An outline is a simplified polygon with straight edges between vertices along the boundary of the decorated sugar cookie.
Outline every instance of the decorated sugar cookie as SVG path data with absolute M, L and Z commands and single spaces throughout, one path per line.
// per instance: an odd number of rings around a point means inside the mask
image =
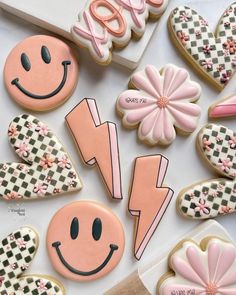
M 84 10 L 80 12 L 78 21 L 71 27 L 71 32 L 75 42 L 79 45 L 87 48 L 96 62 L 103 64 L 109 64 L 112 58 L 112 49 L 113 45 L 120 47 L 125 47 L 131 39 L 133 32 L 135 36 L 141 37 L 145 33 L 146 22 L 149 17 L 159 17 L 165 10 L 169 0 L 142 0 L 138 1 L 132 0 L 112 0 L 108 1 L 104 0 L 88 0 Z
M 56 108 L 66 101 L 72 94 L 77 83 L 78 77 L 78 65 L 76 57 L 69 46 L 62 41 L 54 37 L 43 35 L 37 35 L 28 38 L 19 43 L 10 53 L 6 61 L 4 71 L 4 81 L 7 89 L 11 97 L 24 108 L 36 111 L 47 111 Z
M 123 117 L 123 124 L 127 127 L 134 127 L 139 125 L 138 132 L 138 138 L 152 145 L 157 144 L 162 144 L 166 145 L 172 143 L 176 136 L 176 132 L 175 128 L 185 133 L 191 133 L 196 129 L 199 116 L 201 112 L 200 107 L 194 103 L 200 97 L 201 91 L 200 85 L 190 79 L 189 73 L 184 69 L 168 63 L 160 72 L 153 65 L 148 65 L 143 71 L 137 72 L 131 77 L 130 83 L 133 89 L 128 90 L 124 92 L 118 97 L 117 104 L 117 110 Z
M 236 94 L 233 95 L 217 102 L 212 105 L 209 109 L 209 117 L 212 118 L 216 118 L 229 117 L 236 116 Z
M 155 155 L 151 156 L 145 156 L 136 158 L 135 163 L 129 203 L 129 212 L 136 218 L 134 254 L 136 259 L 140 259 L 149 241 L 154 233 L 164 214 L 173 196 L 173 190 L 163 185 L 164 178 L 168 167 L 168 160 L 164 157 L 160 155 Z
M 105 207 L 91 201 L 78 201 L 65 206 L 56 213 L 50 222 L 47 234 L 47 247 L 50 259 L 55 269 L 64 277 L 77 281 L 88 281 L 97 279 L 105 275 L 114 269 L 119 262 L 123 254 L 125 239 L 122 225 L 114 213 Z
M 210 237 L 202 241 L 199 247 L 196 243 L 189 240 L 184 241 L 170 254 L 169 261 L 170 272 L 169 272 L 160 279 L 157 289 L 157 294 L 160 295 L 191 294 L 222 295 L 236 294 L 236 248 L 232 243 L 223 241 L 217 238 Z
M 194 219 L 203 219 L 214 218 L 220 215 L 223 215 L 235 212 L 236 208 L 236 184 L 235 180 L 236 174 L 236 135 L 232 130 L 220 125 L 208 124 L 200 131 L 197 140 L 197 146 L 204 160 L 219 174 L 229 178 L 227 179 L 213 179 L 200 182 L 183 189 L 177 198 L 177 208 L 182 216 Z
M 15 118 L 9 126 L 8 133 L 9 140 L 12 147 L 15 152 L 23 161 L 22 163 L 4 163 L 0 164 L 0 197 L 6 200 L 20 200 L 42 199 L 46 197 L 55 196 L 62 193 L 76 191 L 82 188 L 82 185 L 78 175 L 66 151 L 57 138 L 52 132 L 47 125 L 30 115 L 24 114 Z
M 122 199 L 121 178 L 119 154 L 119 148 L 116 124 L 109 122 L 102 123 L 99 114 L 95 99 L 83 99 L 66 117 L 66 122 L 73 136 L 85 163 L 92 166 L 96 164 L 100 171 L 104 181 L 112 198 L 120 200 Z
M 38 236 L 32 228 L 26 227 L 22 227 L 9 235 L 1 241 L 0 246 L 0 294 L 5 295 L 21 295 L 26 294 L 30 295 L 34 294 L 51 295 L 64 295 L 65 291 L 61 283 L 55 279 L 47 275 L 32 275 L 27 273 L 26 276 L 24 273 L 29 267 L 37 251 L 39 240 Z
M 219 90 L 222 90 L 229 81 L 235 72 L 236 48 L 236 32 L 235 28 L 236 24 L 236 3 L 232 3 L 225 11 L 219 21 L 215 35 L 209 28 L 207 20 L 203 19 L 197 12 L 190 8 L 185 6 L 181 6 L 175 9 L 170 15 L 168 24 L 170 35 L 174 44 L 187 60 L 205 80 L 209 81 L 213 86 Z

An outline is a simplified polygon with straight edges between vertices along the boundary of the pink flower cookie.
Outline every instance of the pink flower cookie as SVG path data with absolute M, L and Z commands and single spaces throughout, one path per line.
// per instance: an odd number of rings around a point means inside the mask
M 190 240 L 182 242 L 181 248 L 179 245 L 169 257 L 169 265 L 171 272 L 162 277 L 158 283 L 157 294 L 160 295 L 192 294 L 197 295 L 203 294 L 208 295 L 225 295 L 236 294 L 236 248 L 232 243 L 221 240 L 217 238 L 207 238 L 200 243 L 200 247 Z
M 167 64 L 160 73 L 153 65 L 148 65 L 143 71 L 137 72 L 131 77 L 130 84 L 136 89 L 131 89 L 124 92 L 118 97 L 117 104 L 117 111 L 123 115 L 123 122 L 126 127 L 134 127 L 139 125 L 138 136 L 140 140 L 143 140 L 150 144 L 162 144 L 167 145 L 173 142 L 176 136 L 176 132 L 175 127 L 185 133 L 191 133 L 196 129 L 199 116 L 201 112 L 200 107 L 194 103 L 200 97 L 201 91 L 200 85 L 190 80 L 189 73 L 184 69 L 171 64 Z

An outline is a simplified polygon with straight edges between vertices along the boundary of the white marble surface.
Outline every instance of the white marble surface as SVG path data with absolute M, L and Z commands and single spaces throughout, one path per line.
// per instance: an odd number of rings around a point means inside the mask
M 28 271 L 34 273 L 51 274 L 62 280 L 69 295 L 79 294 L 88 295 L 99 295 L 139 267 L 144 266 L 155 257 L 159 257 L 164 250 L 178 238 L 198 223 L 194 221 L 188 221 L 177 215 L 175 207 L 175 199 L 180 189 L 192 183 L 203 179 L 207 179 L 215 176 L 201 160 L 195 150 L 195 137 L 198 130 L 187 138 L 178 136 L 175 142 L 168 148 L 153 147 L 151 148 L 137 141 L 136 129 L 132 131 L 122 128 L 120 118 L 116 115 L 115 108 L 116 98 L 127 86 L 131 72 L 118 66 L 112 65 L 106 68 L 96 65 L 86 53 L 79 52 L 80 73 L 79 82 L 74 94 L 62 107 L 50 113 L 36 114 L 39 118 L 49 124 L 67 148 L 80 173 L 84 186 L 81 192 L 70 195 L 66 195 L 55 199 L 17 204 L 12 204 L 0 201 L 0 236 L 3 237 L 21 225 L 29 224 L 34 226 L 39 232 L 41 240 L 39 250 L 32 265 Z M 49 221 L 55 212 L 64 205 L 70 202 L 83 199 L 94 199 L 109 206 L 117 213 L 125 227 L 126 239 L 126 246 L 124 255 L 118 267 L 106 277 L 96 281 L 82 284 L 63 279 L 53 270 L 48 258 L 45 246 L 45 237 Z M 124 200 L 118 204 L 111 201 L 96 169 L 85 167 L 82 162 L 75 146 L 64 123 L 64 117 L 73 106 L 84 97 L 96 97 L 102 119 L 113 121 L 118 124 L 122 173 Z M 140 262 L 135 261 L 132 254 L 133 230 L 133 218 L 127 213 L 128 193 L 134 157 L 153 153 L 161 153 L 170 159 L 170 163 L 165 182 L 175 190 L 175 196 L 150 243 L 147 248 Z M 16 161 L 17 157 L 9 147 L 7 136 L 7 127 L 13 117 L 25 111 L 13 102 L 9 97 L 4 88 L 2 76 L 5 59 L 12 47 L 27 36 L 46 32 L 6 13 L 0 12 L 0 35 L 1 39 L 0 62 L 0 135 L 0 144 L 1 148 L 0 157 L 0 162 Z M 166 27 L 168 11 L 161 20 L 159 28 L 156 32 L 140 64 L 140 69 L 150 63 L 161 69 L 164 64 L 171 62 L 189 69 L 193 80 L 198 81 L 202 86 L 203 92 L 199 104 L 202 108 L 202 114 L 199 124 L 199 128 L 208 121 L 207 112 L 208 106 L 218 98 L 232 93 L 236 90 L 235 77 L 221 95 L 220 95 L 198 77 L 179 55 L 170 42 Z M 204 16 L 209 18 L 210 26 L 214 29 L 225 5 L 230 3 L 230 0 L 194 0 L 192 4 Z M 217 219 L 229 232 L 234 240 L 236 240 L 235 224 L 235 215 L 221 217 Z M 229 127 L 235 127 L 235 119 L 218 121 Z M 19 216 L 10 209 L 25 209 L 25 216 Z M 171 0 L 172 7 L 179 3 L 187 3 L 191 1 L 184 0 Z

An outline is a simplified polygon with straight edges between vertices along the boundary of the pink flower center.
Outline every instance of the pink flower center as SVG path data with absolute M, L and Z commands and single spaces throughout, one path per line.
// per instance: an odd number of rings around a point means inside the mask
M 206 294 L 209 295 L 216 295 L 217 291 L 218 288 L 217 288 L 216 284 L 212 283 L 209 283 L 206 288 Z
M 159 108 L 164 108 L 168 105 L 169 101 L 169 99 L 168 98 L 163 96 L 164 97 L 159 97 L 157 100 L 157 104 Z

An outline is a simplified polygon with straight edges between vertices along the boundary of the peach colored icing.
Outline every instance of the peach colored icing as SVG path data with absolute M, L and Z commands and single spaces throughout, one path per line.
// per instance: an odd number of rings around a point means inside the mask
M 69 127 L 77 144 L 84 161 L 89 165 L 97 164 L 107 187 L 112 197 L 116 199 L 122 199 L 121 184 L 119 153 L 116 125 L 111 122 L 101 123 L 101 122 L 95 100 L 91 99 L 84 99 L 66 116 L 66 120 Z
M 134 174 L 133 179 L 129 204 L 129 212 L 138 219 L 138 224 L 136 234 L 134 250 L 135 257 L 139 260 L 141 257 L 148 243 L 157 227 L 169 204 L 173 195 L 173 191 L 167 187 L 162 187 L 163 182 L 169 161 L 164 157 L 160 155 L 156 155 L 152 156 L 146 156 L 137 158 L 135 162 Z
M 168 0 L 111 0 L 107 1 L 103 0 L 89 0 L 83 11 L 80 12 L 79 19 L 71 28 L 71 32 L 74 39 L 77 44 L 88 48 L 90 52 L 97 62 L 102 63 L 109 63 L 111 59 L 111 51 L 114 43 L 123 48 L 129 41 L 131 39 L 132 31 L 137 35 L 141 36 L 145 33 L 146 21 L 149 16 L 149 14 L 157 16 L 161 15 L 167 7 Z
M 140 123 L 138 135 L 141 140 L 145 140 L 152 144 L 162 143 L 163 144 L 170 144 L 176 137 L 174 126 L 183 131 L 188 133 L 192 132 L 196 129 L 199 116 L 200 116 L 200 107 L 193 103 L 200 97 L 201 91 L 200 85 L 190 80 L 190 76 L 186 70 L 168 63 L 164 68 L 160 74 L 153 65 L 149 65 L 142 71 L 136 73 L 131 77 L 131 81 L 137 90 L 129 90 L 124 92 L 118 97 L 117 104 L 118 110 L 124 115 L 123 122 L 125 126 L 135 126 Z
M 97 279 L 109 273 L 119 262 L 123 254 L 125 239 L 122 225 L 116 215 L 109 210 L 95 202 L 87 201 L 78 201 L 65 206 L 56 213 L 50 222 L 47 234 L 47 247 L 50 259 L 55 269 L 63 276 L 69 279 L 80 281 L 88 281 Z M 61 253 L 65 261 L 59 257 L 58 253 Z
M 54 37 L 43 35 L 37 35 L 25 39 L 13 48 L 6 60 L 4 71 L 4 81 L 7 89 L 11 97 L 19 104 L 25 108 L 37 111 L 43 111 L 50 110 L 60 105 L 70 97 L 77 83 L 78 77 L 78 65 L 76 57 L 69 46 L 62 41 Z
M 208 241 L 206 251 L 201 250 L 195 243 L 189 241 L 185 242 L 181 248 L 171 255 L 170 260 L 171 269 L 174 271 L 175 275 L 166 279 L 161 283 L 158 294 L 163 295 L 178 294 L 182 292 L 181 294 L 193 294 L 198 295 L 202 294 L 211 295 L 216 295 L 220 294 L 225 295 L 231 295 L 236 294 L 236 250 L 233 244 L 214 238 Z

